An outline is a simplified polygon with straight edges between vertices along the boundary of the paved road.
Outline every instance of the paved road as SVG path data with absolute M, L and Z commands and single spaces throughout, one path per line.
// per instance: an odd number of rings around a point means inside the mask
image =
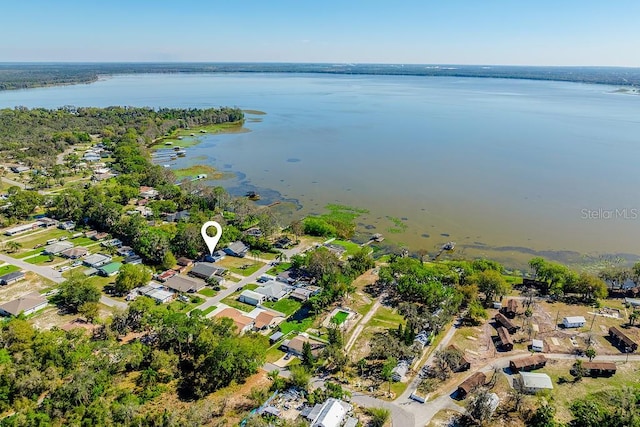
M 403 407 L 393 402 L 389 402 L 378 399 L 360 392 L 352 392 L 351 401 L 365 407 L 387 408 L 391 413 L 392 425 L 396 427 L 425 426 L 424 420 L 420 419 L 418 420 L 415 413 L 411 410 Z
M 52 281 L 56 283 L 63 283 L 66 279 L 62 277 L 61 273 L 57 271 L 50 267 L 40 266 L 28 263 L 22 260 L 14 258 L 4 254 L 0 254 L 0 260 L 16 266 L 24 270 L 33 272 Z
M 449 344 L 459 326 L 459 320 L 455 320 L 454 322 L 448 330 L 445 335 L 436 349 L 431 349 L 431 352 L 424 365 L 428 365 L 432 364 L 436 354 L 437 350 L 444 348 Z M 409 396 L 416 390 L 421 380 L 418 375 L 414 379 L 404 392 L 396 401 L 405 401 L 409 400 Z
M 125 303 L 111 298 L 104 295 L 100 297 L 100 302 L 106 306 L 119 308 L 125 310 L 129 306 Z
M 265 260 L 257 259 L 260 261 L 265 262 L 265 265 L 248 277 L 243 277 L 239 282 L 235 283 L 228 281 L 228 283 L 231 283 L 228 288 L 223 289 L 214 296 L 206 299 L 205 302 L 198 306 L 197 308 L 203 311 L 212 306 L 217 306 L 224 299 L 246 285 L 251 283 L 255 283 L 259 277 L 265 274 L 268 270 L 272 268 L 270 260 Z M 293 256 L 311 247 L 311 245 L 299 245 L 291 249 L 281 251 L 287 256 L 288 260 Z
M 11 186 L 17 186 L 22 189 L 25 189 L 26 185 L 23 183 L 10 179 L 5 177 L 1 177 L 0 179 L 5 182 L 9 184 Z

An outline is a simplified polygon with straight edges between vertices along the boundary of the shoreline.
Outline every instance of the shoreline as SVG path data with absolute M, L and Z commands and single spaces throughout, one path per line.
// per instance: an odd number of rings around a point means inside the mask
M 320 63 L 310 64 L 292 63 L 185 63 L 105 63 L 87 64 L 65 63 L 0 63 L 0 92 L 82 84 L 90 84 L 116 76 L 152 74 L 226 74 L 231 73 L 248 74 L 255 73 L 278 74 L 393 76 L 480 78 L 507 79 L 604 85 L 633 90 L 640 87 L 640 69 L 629 67 L 612 67 L 514 66 L 494 65 L 490 66 L 472 65 L 405 64 L 342 64 Z M 38 71 L 43 75 L 32 80 L 26 78 L 19 83 L 27 86 L 17 87 L 13 81 L 1 81 L 2 70 L 23 71 L 26 76 Z M 74 81 L 74 76 L 64 77 L 68 80 L 60 83 L 50 81 L 62 76 L 67 76 L 64 70 L 72 70 L 82 73 Z M 638 76 L 617 75 L 620 70 L 625 70 Z M 15 85 L 11 87 L 2 87 L 6 85 Z

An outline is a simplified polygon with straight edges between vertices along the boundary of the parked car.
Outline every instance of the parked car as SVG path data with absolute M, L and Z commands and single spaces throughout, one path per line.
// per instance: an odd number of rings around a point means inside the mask
M 58 271 L 60 272 L 64 272 L 72 268 L 69 266 L 62 266 L 64 267 L 60 267 Z

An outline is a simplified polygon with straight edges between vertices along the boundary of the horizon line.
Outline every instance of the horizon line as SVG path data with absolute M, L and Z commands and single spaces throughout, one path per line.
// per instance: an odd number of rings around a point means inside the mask
M 261 64 L 280 65 L 331 65 L 354 66 L 367 65 L 390 66 L 445 66 L 468 67 L 510 67 L 519 68 L 528 67 L 551 68 L 607 68 L 630 69 L 640 69 L 640 66 L 604 65 L 543 65 L 521 64 L 467 64 L 445 63 L 392 63 L 370 62 L 301 62 L 279 61 L 169 61 L 66 61 L 35 60 L 37 61 L 0 61 L 0 65 L 41 65 L 45 64 L 54 65 L 80 65 L 125 64 L 169 64 L 173 65 L 188 64 L 253 64 L 257 65 Z

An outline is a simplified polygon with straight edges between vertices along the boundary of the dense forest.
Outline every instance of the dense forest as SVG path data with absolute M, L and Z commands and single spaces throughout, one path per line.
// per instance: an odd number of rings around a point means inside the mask
M 128 132 L 135 131 L 137 140 L 145 145 L 157 138 L 178 128 L 241 121 L 244 117 L 242 111 L 235 108 L 181 109 L 133 107 L 80 108 L 69 106 L 57 109 L 46 109 L 42 108 L 30 109 L 23 107 L 0 110 L 0 151 L 3 158 L 23 161 L 30 165 L 35 164 L 51 165 L 55 156 L 69 146 L 81 142 L 91 141 L 90 135 L 100 135 L 105 143 L 117 142 L 125 137 Z
M 230 319 L 215 320 L 207 319 L 195 312 L 189 315 L 175 312 L 146 298 L 135 301 L 125 312 L 115 314 L 108 325 L 97 326 L 92 335 L 85 334 L 85 329 L 39 331 L 19 317 L 2 324 L 0 331 L 0 412 L 14 410 L 15 414 L 0 421 L 2 426 L 88 425 L 182 425 L 177 414 L 171 414 L 172 421 L 163 410 L 150 411 L 143 404 L 169 390 L 176 389 L 183 399 L 199 398 L 234 381 L 241 382 L 256 371 L 264 362 L 267 338 L 257 334 L 238 336 Z M 62 289 L 66 293 L 87 287 L 86 278 L 76 278 Z M 142 340 L 129 341 L 124 344 L 118 341 L 132 333 L 145 336 Z
M 273 63 L 120 63 L 67 64 L 63 63 L 36 64 L 14 63 L 0 64 L 0 90 L 19 89 L 46 86 L 83 83 L 89 83 L 97 80 L 102 75 L 149 73 L 184 73 L 249 72 L 346 74 L 365 75 L 393 75 L 471 77 L 521 79 L 563 81 L 640 87 L 640 71 L 636 68 L 606 67 L 541 67 L 519 66 L 428 65 L 396 64 L 307 64 Z

